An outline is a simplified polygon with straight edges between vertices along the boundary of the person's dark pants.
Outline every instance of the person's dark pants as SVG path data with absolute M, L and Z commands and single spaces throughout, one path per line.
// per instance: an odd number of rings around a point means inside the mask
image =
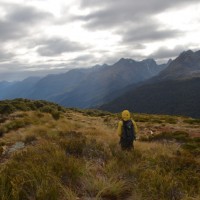
M 121 141 L 123 140 L 120 141 L 121 149 L 126 151 L 130 151 L 134 149 L 133 141 L 127 141 L 129 142 L 125 141 Z

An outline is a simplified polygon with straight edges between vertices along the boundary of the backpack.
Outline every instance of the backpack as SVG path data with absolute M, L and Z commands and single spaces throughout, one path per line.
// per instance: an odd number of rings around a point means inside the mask
M 127 120 L 129 121 L 123 121 L 122 131 L 121 140 L 120 138 L 120 143 L 124 146 L 128 146 L 132 145 L 133 141 L 134 139 L 135 141 L 135 131 L 134 126 L 132 120 Z

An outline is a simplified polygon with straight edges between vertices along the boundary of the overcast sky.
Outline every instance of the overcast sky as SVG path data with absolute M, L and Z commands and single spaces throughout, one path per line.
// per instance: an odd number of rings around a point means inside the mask
M 103 63 L 112 64 L 122 57 L 138 60 L 152 57 L 158 62 L 165 62 L 167 59 L 177 57 L 182 51 L 190 49 L 195 50 L 200 49 L 200 0 L 194 0 L 113 0 L 0 0 L 0 80 L 17 80 L 32 75 L 43 75 L 48 73 L 63 72 L 68 69 L 80 67 L 85 67 Z

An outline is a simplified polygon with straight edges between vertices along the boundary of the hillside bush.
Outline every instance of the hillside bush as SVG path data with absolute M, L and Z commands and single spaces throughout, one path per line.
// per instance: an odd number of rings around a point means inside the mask
M 31 144 L 32 142 L 37 140 L 37 137 L 34 135 L 27 135 L 24 140 L 24 142 L 27 146 L 27 144 Z
M 200 124 L 200 119 L 187 119 L 183 120 L 184 123 L 193 124 Z
M 187 132 L 183 131 L 176 131 L 174 132 L 161 132 L 161 133 L 148 136 L 144 136 L 139 139 L 142 141 L 162 141 L 166 140 L 171 141 L 169 140 L 173 141 L 174 140 L 178 142 L 185 142 L 189 140 L 189 134 Z
M 59 120 L 60 119 L 61 113 L 58 111 L 52 111 L 51 114 L 54 120 Z
M 55 103 L 48 102 L 43 100 L 30 100 L 26 99 L 18 98 L 19 99 L 9 100 L 0 101 L 0 114 L 10 114 L 16 111 L 30 111 L 30 110 L 34 111 L 39 110 L 43 112 L 46 112 L 51 113 L 55 111 L 61 112 L 65 112 L 65 108 L 62 107 Z
M 7 115 L 12 113 L 17 110 L 15 108 L 14 106 L 7 103 L 1 103 L 0 106 L 0 114 L 1 114 Z

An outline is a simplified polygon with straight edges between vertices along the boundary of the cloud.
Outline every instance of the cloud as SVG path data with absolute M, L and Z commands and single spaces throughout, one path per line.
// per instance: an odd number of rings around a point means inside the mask
M 3 0 L 0 4 L 0 41 L 1 45 L 0 52 L 0 73 L 2 78 L 5 77 L 1 74 L 6 72 L 16 74 L 20 77 L 20 73 L 26 71 L 37 74 L 36 70 L 45 70 L 45 73 L 54 67 L 60 70 L 63 66 L 70 67 L 82 67 L 105 63 L 112 64 L 122 57 L 138 60 L 145 59 L 147 55 L 160 60 L 171 57 L 175 57 L 181 52 L 190 48 L 199 48 L 199 40 L 198 13 L 199 0 L 176 0 L 172 1 L 156 0 L 141 1 L 131 0 L 80 0 L 76 1 L 72 0 L 67 1 L 59 0 L 55 2 L 50 0 L 27 0 L 24 5 L 24 0 Z M 179 15 L 173 24 L 170 22 L 172 12 L 174 16 Z M 177 47 L 169 50 L 170 44 Z M 194 16 L 189 18 L 193 10 Z M 189 44 L 191 40 L 196 44 Z M 176 46 L 177 44 L 187 45 L 183 46 Z M 180 17 L 179 9 L 182 12 Z M 187 16 L 183 14 L 187 12 Z
M 82 55 L 81 55 L 75 58 L 74 60 L 78 61 L 79 62 L 83 62 L 88 61 L 86 62 L 93 60 L 94 58 L 95 57 L 91 54 L 84 54 Z
M 0 62 L 3 62 L 9 60 L 14 57 L 14 54 L 6 51 L 7 50 L 0 49 Z
M 165 1 L 157 0 L 148 0 L 148 4 L 146 0 L 136 1 L 138 0 L 123 0 L 125 1 L 117 0 L 81 0 L 81 9 L 90 9 L 90 13 L 86 15 L 82 15 L 77 16 L 77 18 L 84 21 L 86 27 L 92 29 L 99 28 L 103 29 L 104 28 L 113 28 L 117 27 L 121 24 L 122 25 L 126 25 L 130 22 L 135 22 L 139 24 L 141 20 L 148 17 L 148 18 L 154 15 L 164 11 L 170 8 L 177 8 L 177 6 L 186 5 L 187 3 L 191 4 L 192 3 L 199 2 L 199 0 L 190 0 L 192 1 L 184 0 Z M 123 28 L 129 28 L 127 26 Z
M 2 42 L 6 42 L 6 41 L 18 39 L 26 37 L 29 33 L 30 30 L 38 24 L 40 24 L 46 20 L 52 19 L 52 15 L 46 12 L 40 11 L 33 7 L 29 6 L 25 6 L 13 4 L 3 4 L 3 7 L 1 7 L 4 11 L 6 13 L 4 17 L 0 21 L 0 41 Z
M 177 46 L 172 49 L 166 48 L 167 47 L 162 47 L 158 49 L 154 52 L 147 57 L 149 57 L 157 59 L 167 59 L 176 57 L 182 52 L 189 49 L 188 48 L 188 47 L 180 45 Z
M 10 10 L 10 14 L 8 14 L 7 19 L 10 21 L 17 22 L 15 23 L 29 24 L 33 25 L 35 23 L 43 21 L 52 17 L 52 13 L 51 15 L 50 13 L 38 10 L 36 8 L 29 6 L 13 6 L 8 10 Z
M 22 71 L 25 69 L 26 69 L 26 67 L 20 63 L 15 61 L 12 62 L 12 61 L 8 63 L 1 62 L 3 63 L 0 63 L 0 74 L 7 72 L 11 72 Z
M 56 56 L 66 52 L 75 52 L 83 50 L 85 47 L 75 42 L 68 40 L 60 38 L 52 38 L 50 39 L 42 41 L 44 42 L 40 45 L 42 46 L 38 48 L 37 52 L 42 56 Z
M 19 38 L 23 38 L 27 33 L 27 28 L 20 25 L 16 23 L 14 23 L 10 21 L 0 21 L 0 40 L 1 42 L 5 42 L 9 40 L 13 40 Z
M 140 25 L 132 25 L 134 26 L 130 28 L 125 31 L 121 31 L 121 34 L 123 38 L 123 41 L 128 43 L 135 42 L 154 42 L 154 41 L 167 39 L 177 37 L 181 35 L 183 35 L 183 33 L 177 30 L 172 30 L 165 28 L 163 28 L 161 24 L 148 20 L 147 23 L 147 25 L 142 24 Z

